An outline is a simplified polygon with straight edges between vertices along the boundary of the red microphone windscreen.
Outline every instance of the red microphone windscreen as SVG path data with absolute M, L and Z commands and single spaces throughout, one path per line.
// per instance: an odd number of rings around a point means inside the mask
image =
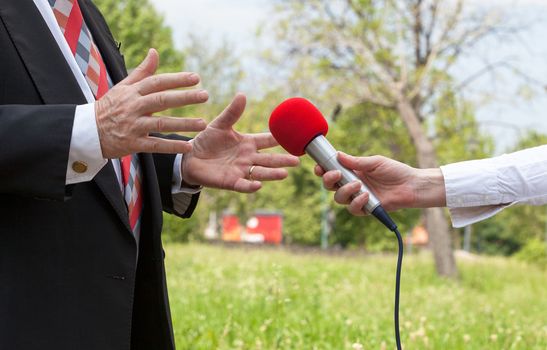
M 269 120 L 269 127 L 273 136 L 284 149 L 295 156 L 302 156 L 305 152 L 305 147 L 316 137 L 321 134 L 326 136 L 328 129 L 328 123 L 318 109 L 309 101 L 303 98 L 291 98 L 286 100 L 274 109 Z

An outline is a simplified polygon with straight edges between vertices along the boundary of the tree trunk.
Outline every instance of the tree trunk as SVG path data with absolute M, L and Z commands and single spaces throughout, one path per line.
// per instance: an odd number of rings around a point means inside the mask
M 434 256 L 437 273 L 441 276 L 455 278 L 459 275 L 456 265 L 452 248 L 452 243 L 449 225 L 445 215 L 443 208 L 429 208 L 424 210 L 425 223 L 426 229 L 429 235 L 430 245 Z M 410 101 L 403 96 L 399 96 L 397 104 L 397 109 L 407 128 L 414 144 L 416 148 L 418 164 L 419 168 L 433 168 L 438 167 L 437 157 L 432 142 L 428 137 L 418 117 L 418 113 L 413 109 Z
M 426 229 L 429 234 L 430 244 L 434 256 L 437 273 L 441 276 L 455 278 L 458 276 L 458 272 L 453 252 L 449 225 L 446 218 L 443 208 L 430 208 L 424 209 L 425 223 Z

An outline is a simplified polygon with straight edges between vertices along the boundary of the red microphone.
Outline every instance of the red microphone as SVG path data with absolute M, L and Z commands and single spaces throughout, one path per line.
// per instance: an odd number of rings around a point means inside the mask
M 269 122 L 270 131 L 279 144 L 287 151 L 293 155 L 300 156 L 306 153 L 314 159 L 325 171 L 338 170 L 342 173 L 342 179 L 338 182 L 338 186 L 342 186 L 351 182 L 361 181 L 361 189 L 357 195 L 365 192 L 369 194 L 369 200 L 362 210 L 373 215 L 392 231 L 396 230 L 397 226 L 382 207 L 380 202 L 368 187 L 356 176 L 354 172 L 346 168 L 339 163 L 336 150 L 325 137 L 328 131 L 328 123 L 318 109 L 310 101 L 297 97 L 288 99 L 275 108 L 271 115 Z

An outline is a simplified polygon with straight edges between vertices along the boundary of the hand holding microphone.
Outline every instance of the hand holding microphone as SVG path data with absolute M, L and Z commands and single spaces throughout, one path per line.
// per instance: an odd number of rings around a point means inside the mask
M 386 210 L 391 211 L 406 208 L 416 208 L 439 207 L 446 205 L 446 199 L 443 175 L 440 169 L 418 169 L 392 159 L 382 156 L 356 157 L 340 152 L 338 158 L 341 164 L 355 173 L 381 199 L 382 205 Z M 342 174 L 337 171 L 330 171 L 326 172 L 320 166 L 316 166 L 315 175 L 322 177 L 324 186 L 328 190 L 335 191 L 334 199 L 337 203 L 348 206 L 348 211 L 355 216 L 360 216 L 364 215 L 361 209 L 368 199 L 367 194 L 359 194 L 359 186 L 353 183 L 340 187 L 336 185 L 340 180 Z
M 307 152 L 325 171 L 335 170 L 340 172 L 340 176 L 336 182 L 338 187 L 357 182 L 361 183 L 357 192 L 353 194 L 354 199 L 358 195 L 368 194 L 368 201 L 363 205 L 362 210 L 373 215 L 392 231 L 396 230 L 397 226 L 389 216 L 375 195 L 356 175 L 353 171 L 343 166 L 338 160 L 338 153 L 325 137 L 328 131 L 328 125 L 321 113 L 312 103 L 303 98 L 291 98 L 280 104 L 272 113 L 269 123 L 271 133 L 283 148 L 293 155 L 300 156 Z

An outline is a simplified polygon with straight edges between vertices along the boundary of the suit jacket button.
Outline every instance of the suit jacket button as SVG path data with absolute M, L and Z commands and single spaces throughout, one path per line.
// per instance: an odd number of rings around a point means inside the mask
M 72 163 L 72 168 L 76 173 L 80 173 L 81 174 L 86 172 L 88 168 L 87 164 L 84 162 L 80 161 L 76 161 Z

